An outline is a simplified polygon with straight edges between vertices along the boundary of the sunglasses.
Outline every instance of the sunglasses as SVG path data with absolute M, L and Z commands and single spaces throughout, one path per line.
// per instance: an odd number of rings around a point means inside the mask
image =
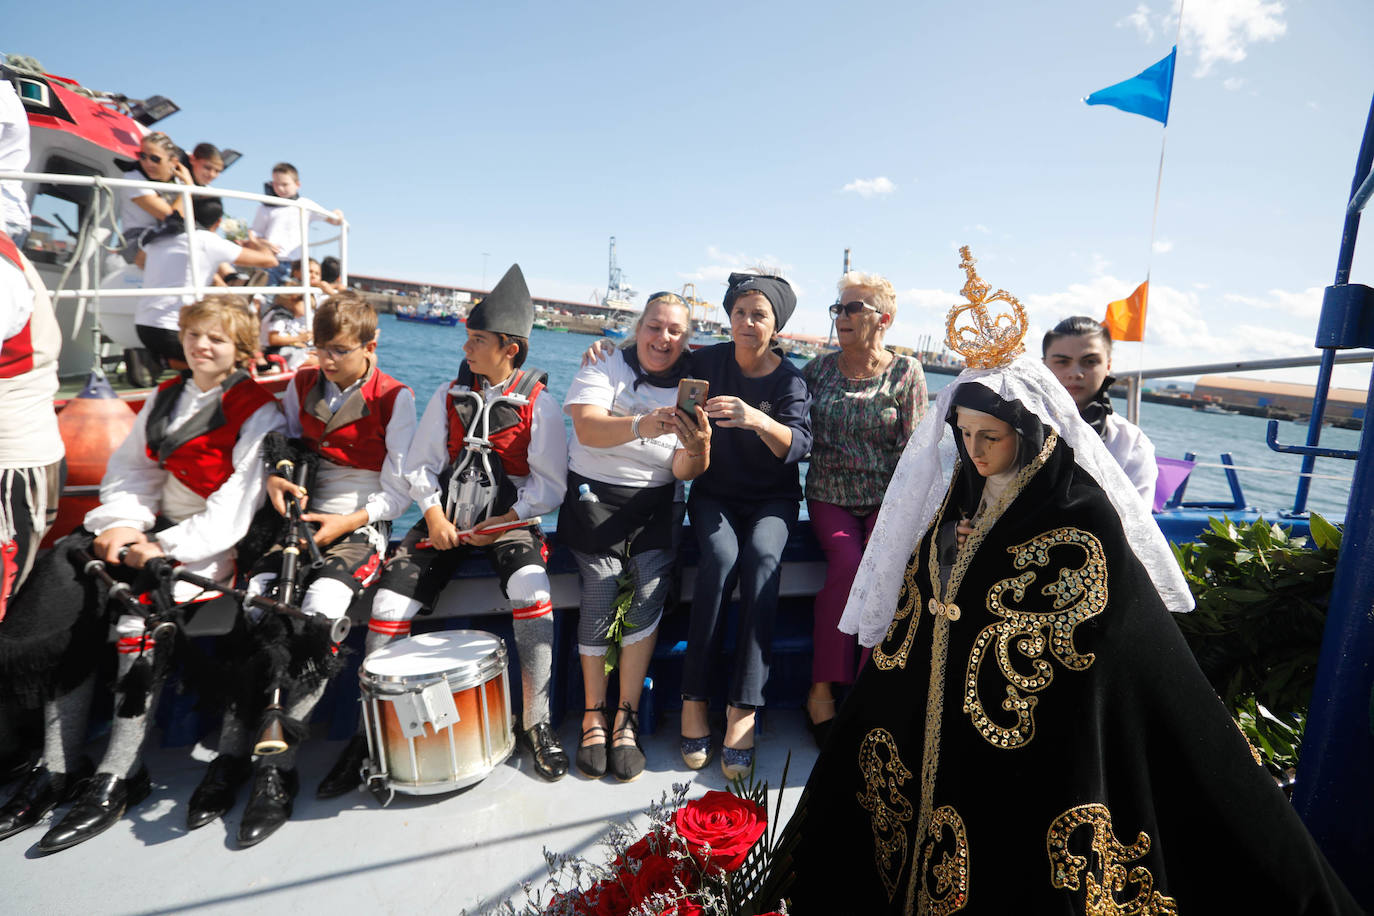
M 828 311 L 833 318 L 838 318 L 842 313 L 852 317 L 865 309 L 877 313 L 881 310 L 861 300 L 856 300 L 845 303 L 836 302 L 829 307 Z
M 318 353 L 326 355 L 335 360 L 341 360 L 357 350 L 361 349 L 363 345 L 345 349 L 337 347 L 315 347 L 314 350 Z
M 150 162 L 153 164 L 159 164 L 164 161 L 164 157 L 156 154 L 152 154 L 142 151 L 138 153 L 138 159 Z

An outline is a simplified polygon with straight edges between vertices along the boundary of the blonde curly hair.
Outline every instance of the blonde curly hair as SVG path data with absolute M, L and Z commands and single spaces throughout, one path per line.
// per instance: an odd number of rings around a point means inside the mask
M 891 282 L 881 275 L 855 271 L 849 271 L 843 275 L 837 283 L 837 292 L 841 293 L 848 288 L 859 288 L 865 290 L 867 300 L 882 313 L 896 318 L 896 292 Z

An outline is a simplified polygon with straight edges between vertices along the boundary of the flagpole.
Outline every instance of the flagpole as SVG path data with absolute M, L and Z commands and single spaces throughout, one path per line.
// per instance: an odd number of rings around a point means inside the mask
M 1161 148 L 1158 164 L 1147 259 L 1146 282 L 1148 290 L 1151 277 L 1153 256 L 1162 183 L 1162 177 L 1167 139 L 1167 120 L 1161 129 Z M 1127 407 L 1128 420 L 1138 425 L 1141 393 L 1139 381 L 1143 372 L 1145 341 L 1143 332 L 1140 339 L 1141 346 L 1137 353 L 1137 365 L 1136 384 L 1128 387 L 1130 397 Z M 1174 48 L 1178 47 L 1180 39 L 1184 8 L 1186 0 L 1180 0 Z M 1170 109 L 1172 93 L 1170 91 Z

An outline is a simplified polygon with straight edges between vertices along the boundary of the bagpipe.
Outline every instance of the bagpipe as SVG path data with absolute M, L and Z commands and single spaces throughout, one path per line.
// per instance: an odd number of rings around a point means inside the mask
M 269 595 L 251 597 L 252 606 L 275 612 L 260 615 L 251 628 L 255 682 L 265 701 L 254 751 L 260 755 L 278 754 L 306 735 L 306 725 L 287 716 L 282 698 L 298 690 L 308 690 L 331 678 L 342 667 L 339 647 L 351 628 L 348 617 L 330 618 L 301 612 L 299 604 L 309 572 L 321 568 L 325 561 L 309 524 L 303 520 L 301 503 L 292 492 L 285 493 L 286 518 L 278 521 L 279 574 L 269 587 Z M 269 472 L 309 492 L 318 462 L 318 454 L 299 440 L 289 439 L 279 433 L 271 433 L 264 439 L 263 454 Z

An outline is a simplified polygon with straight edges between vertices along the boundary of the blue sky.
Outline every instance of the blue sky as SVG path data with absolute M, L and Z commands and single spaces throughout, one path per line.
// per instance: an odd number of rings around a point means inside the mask
M 167 94 L 183 109 L 160 125 L 185 146 L 207 139 L 245 152 L 220 184 L 256 190 L 278 158 L 300 167 L 304 194 L 348 214 L 353 272 L 479 286 L 519 260 L 537 294 L 586 302 L 606 284 L 606 239 L 616 235 L 621 266 L 641 293 L 694 281 L 703 297 L 718 300 L 729 270 L 759 264 L 781 267 L 800 292 L 792 330 L 823 334 L 846 246 L 857 268 L 884 273 L 899 289 L 899 316 L 889 341 L 911 345 L 941 329 L 962 281 L 956 247 L 971 244 L 983 277 L 1026 301 L 1037 333 L 1068 313 L 1100 314 L 1151 272 L 1152 298 L 1146 345 L 1119 345 L 1117 369 L 1309 352 L 1322 288 L 1332 281 L 1343 205 L 1374 83 L 1374 22 L 1367 0 L 1188 0 L 1153 253 L 1149 230 L 1162 129 L 1152 121 L 1080 102 L 1084 95 L 1134 74 L 1167 53 L 1177 31 L 1176 7 L 1153 0 L 1047 0 L 1035 2 L 596 4 L 348 4 L 33 4 L 7 11 L 3 50 L 33 55 L 52 72 L 132 96 Z M 1339 370 L 1338 382 L 1364 389 L 1370 373 L 1363 367 Z M 1353 280 L 1370 278 L 1357 257 Z

